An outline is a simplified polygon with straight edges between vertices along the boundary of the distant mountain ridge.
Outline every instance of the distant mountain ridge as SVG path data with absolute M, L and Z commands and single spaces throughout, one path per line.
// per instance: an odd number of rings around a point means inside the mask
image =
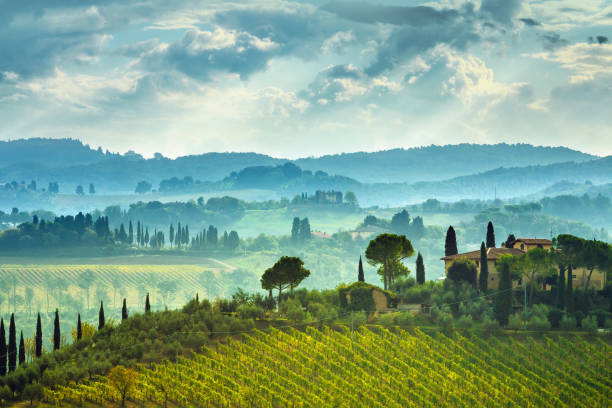
M 256 153 L 208 153 L 171 159 L 160 156 L 148 160 L 132 152 L 123 155 L 95 150 L 75 139 L 24 139 L 0 143 L 0 182 L 37 180 L 40 186 L 54 180 L 66 185 L 67 191 L 73 191 L 76 185 L 94 183 L 100 192 L 132 192 L 137 182 L 143 180 L 150 181 L 155 187 L 163 179 L 188 176 L 204 181 L 219 181 L 229 174 L 253 166 L 272 166 L 292 162 L 305 170 L 320 171 L 351 178 L 363 183 L 408 183 L 440 181 L 489 171 L 501 167 L 517 167 L 568 162 L 584 162 L 598 157 L 563 147 L 545 147 L 522 144 L 503 144 L 487 145 L 465 144 L 387 150 L 369 153 L 365 152 L 345 153 L 314 158 L 302 158 L 295 160 L 282 159 Z

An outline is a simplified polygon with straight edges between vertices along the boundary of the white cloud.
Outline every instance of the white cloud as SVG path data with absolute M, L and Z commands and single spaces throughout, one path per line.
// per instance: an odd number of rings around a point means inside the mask
M 328 38 L 324 41 L 321 47 L 321 51 L 324 53 L 333 53 L 342 54 L 346 51 L 346 46 L 356 40 L 353 30 L 347 31 L 340 31 Z
M 564 68 L 571 71 L 570 83 L 578 83 L 593 80 L 597 75 L 604 74 L 612 74 L 612 44 L 600 44 L 578 43 L 549 52 L 536 53 L 531 55 L 534 58 L 558 63 Z
M 443 93 L 452 95 L 456 97 L 466 105 L 471 106 L 477 104 L 482 104 L 483 114 L 490 106 L 500 102 L 507 97 L 513 95 L 517 95 L 527 84 L 523 82 L 505 83 L 495 81 L 494 78 L 493 70 L 486 66 L 485 62 L 475 56 L 465 53 L 460 53 L 445 46 L 439 46 L 434 53 L 445 62 L 446 66 L 452 73 L 451 77 L 446 80 L 442 83 L 442 87 Z

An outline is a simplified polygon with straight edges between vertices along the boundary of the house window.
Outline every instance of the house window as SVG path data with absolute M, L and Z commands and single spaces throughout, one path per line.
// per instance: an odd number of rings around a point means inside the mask
M 520 248 L 521 246 L 521 250 L 524 250 L 524 244 L 521 244 Z
M 572 279 L 576 279 L 577 275 L 576 274 L 572 274 Z

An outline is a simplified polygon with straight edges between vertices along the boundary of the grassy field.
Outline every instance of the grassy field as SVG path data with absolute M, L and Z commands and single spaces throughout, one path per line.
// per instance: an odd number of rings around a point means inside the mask
M 612 348 L 607 340 L 560 334 L 542 336 L 502 334 L 470 337 L 455 333 L 452 338 L 435 331 L 429 334 L 417 329 L 406 330 L 377 327 L 363 328 L 353 332 L 343 326 L 337 329 L 308 327 L 304 331 L 293 328 L 251 332 L 241 336 L 239 340 L 231 339 L 174 363 L 169 362 L 140 368 L 135 386 L 127 393 L 131 406 L 175 406 L 250 407 L 456 407 L 609 407 L 612 400 Z M 117 390 L 105 376 L 84 384 L 45 390 L 48 401 L 61 406 L 114 406 L 121 401 Z

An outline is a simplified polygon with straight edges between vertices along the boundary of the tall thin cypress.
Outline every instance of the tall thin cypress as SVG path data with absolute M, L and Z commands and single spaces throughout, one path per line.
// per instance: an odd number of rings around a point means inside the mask
M 82 325 L 81 320 L 80 313 L 78 313 L 77 324 L 77 341 L 82 339 Z
M 361 255 L 359 259 L 358 270 L 358 281 L 360 282 L 364 282 L 364 273 L 362 260 Z
M 14 318 L 14 314 L 11 314 L 9 329 L 8 350 L 8 373 L 15 371 L 17 364 L 17 352 L 16 331 Z
M 39 358 L 42 354 L 42 331 L 40 313 L 38 313 L 36 330 L 35 339 L 35 356 Z
M 566 295 L 565 297 L 566 307 L 568 313 L 574 313 L 574 308 L 573 285 L 573 270 L 572 265 L 569 265 L 567 269 Z
M 54 351 L 59 349 L 61 344 L 61 333 L 60 328 L 59 313 L 58 309 L 56 309 L 55 314 L 54 324 L 53 345 L 53 349 Z
M 24 342 L 23 331 L 21 331 L 20 335 L 20 339 L 18 353 L 18 358 L 19 366 L 21 366 L 26 363 L 25 362 L 25 346 Z
M 494 229 L 493 225 L 491 221 L 490 220 L 487 226 L 486 243 L 486 247 L 489 248 L 493 248 L 496 246 L 495 239 Z
M 421 284 L 420 285 L 424 284 L 425 280 L 425 269 L 424 265 L 423 258 L 420 252 L 419 252 L 417 256 L 416 263 L 416 278 L 417 284 Z
M 456 235 L 455 231 L 453 227 L 454 226 L 449 226 L 449 227 L 447 231 L 445 245 L 445 256 L 457 255 L 458 253 Z
M 496 319 L 502 327 L 507 326 L 512 309 L 512 292 L 511 290 L 512 284 L 509 264 L 505 262 L 500 264 L 501 274 L 499 289 L 500 293 L 497 294 L 494 301 L 494 312 Z
M 3 319 L 0 319 L 0 377 L 6 375 L 7 371 L 7 349 L 6 344 L 5 329 Z
M 126 298 L 123 299 L 122 314 L 122 321 L 126 320 L 128 318 L 128 314 L 126 302 Z
M 103 301 L 101 301 L 101 304 L 99 312 L 99 321 L 98 330 L 102 330 L 104 328 L 105 322 L 104 310 L 103 305 Z
M 488 269 L 487 250 L 483 241 L 480 249 L 480 271 L 478 283 L 480 291 L 486 292 L 488 288 Z
M 565 285 L 565 271 L 566 269 L 564 265 L 559 265 L 559 274 L 557 292 L 557 307 L 562 310 L 565 309 L 565 290 L 566 292 Z
M 150 312 L 150 308 L 149 293 L 147 293 L 145 303 L 145 313 L 146 313 Z

